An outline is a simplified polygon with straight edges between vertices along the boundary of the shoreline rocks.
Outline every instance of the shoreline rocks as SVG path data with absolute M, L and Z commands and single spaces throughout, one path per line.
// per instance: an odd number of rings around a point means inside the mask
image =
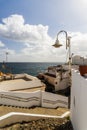
M 41 119 L 36 121 L 32 121 L 25 123 L 27 122 L 18 123 L 10 126 L 2 129 L 3 130 L 73 130 L 73 128 L 71 122 L 71 121 L 66 118 L 62 119 L 55 119 L 49 118 L 47 119 Z

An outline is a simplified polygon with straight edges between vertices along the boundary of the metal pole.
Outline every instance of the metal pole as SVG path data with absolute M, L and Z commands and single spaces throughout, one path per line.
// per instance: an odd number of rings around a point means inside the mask
M 68 42 L 67 38 L 68 40 L 68 36 L 66 31 L 62 30 L 61 31 L 57 33 L 57 40 L 59 35 L 59 34 L 63 32 L 65 33 L 66 37 L 66 50 L 67 48 Z
M 6 52 L 6 63 L 8 60 L 8 54 L 10 53 Z
M 72 37 L 68 37 L 67 41 L 68 39 L 68 43 L 69 55 L 69 75 L 70 77 L 69 78 L 70 82 L 69 80 L 70 92 L 70 96 L 68 98 L 68 108 L 70 108 L 71 100 L 71 82 L 72 84 L 71 75 L 71 49 L 70 38 Z
M 71 49 L 70 38 L 72 37 L 68 37 L 67 41 L 68 39 L 68 43 L 69 53 L 69 66 L 70 76 L 71 74 Z

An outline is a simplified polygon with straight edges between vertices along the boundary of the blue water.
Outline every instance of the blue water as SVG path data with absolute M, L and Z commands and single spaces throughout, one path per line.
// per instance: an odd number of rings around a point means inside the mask
M 35 76 L 39 75 L 37 74 L 43 72 L 50 66 L 62 64 L 63 63 L 5 63 L 5 65 L 3 68 L 3 63 L 0 63 L 0 71 L 1 71 L 5 73 L 11 73 L 15 74 L 20 73 L 25 73 Z

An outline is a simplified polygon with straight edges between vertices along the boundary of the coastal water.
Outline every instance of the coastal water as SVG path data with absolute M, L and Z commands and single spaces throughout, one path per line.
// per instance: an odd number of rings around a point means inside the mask
M 11 73 L 15 74 L 20 73 L 25 73 L 35 76 L 39 75 L 37 74 L 43 72 L 50 66 L 53 66 L 63 64 L 61 63 L 44 63 L 40 62 L 42 63 L 39 62 L 35 63 L 37 62 L 31 63 L 32 62 L 27 63 L 23 62 L 25 63 L 3 63 L 5 64 L 1 63 L 0 64 L 0 71 L 2 71 L 4 73 Z

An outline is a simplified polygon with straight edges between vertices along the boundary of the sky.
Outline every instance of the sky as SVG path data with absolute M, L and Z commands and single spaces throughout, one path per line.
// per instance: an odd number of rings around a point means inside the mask
M 8 52 L 8 62 L 66 62 L 67 60 L 68 50 L 66 50 L 66 47 L 65 42 L 66 38 L 64 33 L 61 33 L 58 37 L 61 42 L 63 46 L 59 48 L 55 48 L 52 46 L 55 42 L 58 31 L 59 32 L 62 30 L 66 31 L 69 37 L 70 35 L 71 39 L 70 41 L 71 49 L 71 54 L 87 57 L 87 18 L 86 14 L 87 10 L 87 0 L 0 0 L 0 62 L 6 61 L 6 52 Z

